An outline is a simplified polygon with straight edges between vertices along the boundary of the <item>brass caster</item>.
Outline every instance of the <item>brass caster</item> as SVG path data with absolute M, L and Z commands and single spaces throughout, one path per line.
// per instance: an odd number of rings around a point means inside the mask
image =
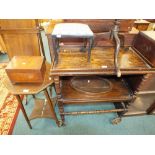
M 59 121 L 58 126 L 59 127 L 65 126 L 65 123 L 63 121 Z
M 110 122 L 114 125 L 117 125 L 118 124 L 123 120 L 119 117 L 114 119 Z

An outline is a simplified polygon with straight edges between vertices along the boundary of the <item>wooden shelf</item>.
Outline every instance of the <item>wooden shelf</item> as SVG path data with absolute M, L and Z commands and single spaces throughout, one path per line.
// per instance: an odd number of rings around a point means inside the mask
M 100 48 L 92 49 L 91 59 L 91 63 L 87 62 L 87 53 L 74 50 L 60 51 L 59 56 L 58 64 L 54 64 L 51 70 L 51 75 L 69 76 L 72 75 L 91 75 L 95 74 L 102 75 L 116 75 L 116 73 L 114 63 L 114 47 L 103 47 L 105 48 Z M 148 65 L 148 63 L 143 60 L 132 48 L 126 49 L 121 47 L 118 59 L 118 63 L 119 63 L 122 74 L 122 75 L 133 74 L 144 74 L 154 72 L 155 74 L 155 68 L 150 68 L 152 67 Z
M 108 77 L 108 81 L 109 79 L 112 85 L 112 89 L 108 92 L 96 94 L 89 94 L 83 93 L 72 88 L 70 84 L 70 79 L 72 78 L 67 78 L 62 80 L 62 97 L 59 99 L 58 100 L 63 102 L 65 104 L 82 103 L 82 104 L 86 103 L 99 102 L 115 102 L 124 101 L 128 101 L 132 99 L 132 97 L 131 93 L 127 87 L 124 80 L 110 77 Z
M 125 113 L 124 116 L 133 116 L 140 115 L 144 115 L 146 114 L 146 110 L 152 105 L 155 100 L 155 94 L 140 94 L 142 95 L 137 95 L 137 97 L 133 102 L 129 103 L 128 110 L 129 111 Z M 152 113 L 155 114 L 155 112 Z

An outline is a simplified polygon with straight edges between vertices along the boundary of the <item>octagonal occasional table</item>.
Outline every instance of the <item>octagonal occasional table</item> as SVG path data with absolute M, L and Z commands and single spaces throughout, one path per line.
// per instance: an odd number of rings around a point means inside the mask
M 38 118 L 49 118 L 49 117 L 55 120 L 56 124 L 59 126 L 60 123 L 57 118 L 54 108 L 54 104 L 53 104 L 49 94 L 47 88 L 53 84 L 53 78 L 52 80 L 49 76 L 50 68 L 51 67 L 49 63 L 46 62 L 46 70 L 43 83 L 39 84 L 12 84 L 8 77 L 6 75 L 5 81 L 4 79 L 4 84 L 11 94 L 16 96 L 17 99 L 20 105 L 20 107 L 27 122 L 31 130 L 32 128 L 30 121 L 31 119 Z M 29 119 L 26 113 L 25 109 L 22 102 L 21 95 L 33 95 L 37 94 L 42 91 L 43 91 L 45 95 L 47 103 L 48 103 L 46 107 L 44 109 L 42 103 L 35 102 L 35 105 L 31 115 Z

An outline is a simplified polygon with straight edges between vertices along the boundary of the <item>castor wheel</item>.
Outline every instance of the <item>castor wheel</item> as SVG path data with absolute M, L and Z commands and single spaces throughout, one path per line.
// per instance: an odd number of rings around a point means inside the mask
M 110 122 L 114 125 L 117 125 L 118 124 L 123 120 L 119 117 L 114 119 Z
M 65 123 L 63 121 L 59 121 L 58 126 L 59 127 L 65 126 Z

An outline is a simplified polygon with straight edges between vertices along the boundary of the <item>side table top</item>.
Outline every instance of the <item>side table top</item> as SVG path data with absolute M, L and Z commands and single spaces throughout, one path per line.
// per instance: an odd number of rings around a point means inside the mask
M 4 84 L 7 89 L 8 89 L 10 93 L 14 95 L 18 95 L 22 94 L 25 95 L 32 94 L 36 94 L 43 90 L 53 83 L 53 80 L 50 76 L 49 78 L 50 69 L 51 65 L 50 64 L 46 62 L 46 70 L 44 79 L 43 83 L 39 84 L 12 84 L 8 77 L 7 78 L 7 74 L 5 80 L 4 79 Z

